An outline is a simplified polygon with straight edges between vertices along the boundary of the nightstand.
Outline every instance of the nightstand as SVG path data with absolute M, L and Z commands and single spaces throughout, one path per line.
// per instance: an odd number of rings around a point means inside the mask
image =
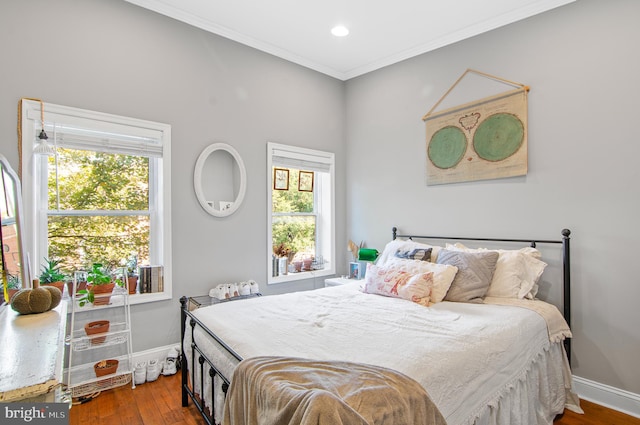
M 359 281 L 356 279 L 352 279 L 337 277 L 333 278 L 331 278 L 325 279 L 325 287 L 337 286 L 347 284 L 355 281 Z

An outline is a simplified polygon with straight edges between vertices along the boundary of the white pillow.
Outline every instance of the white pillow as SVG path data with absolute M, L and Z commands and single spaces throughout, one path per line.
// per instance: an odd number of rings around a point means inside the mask
M 408 241 L 396 239 L 387 243 L 381 254 L 376 261 L 375 264 L 379 266 L 384 266 L 388 259 L 394 258 L 395 254 L 398 250 L 403 249 L 404 244 Z
M 442 302 L 454 279 L 458 270 L 456 266 L 442 264 L 438 264 L 425 261 L 398 258 L 394 257 L 385 263 L 385 267 L 390 268 L 392 267 L 401 270 L 406 271 L 413 274 L 433 272 L 433 286 L 431 294 L 431 303 Z
M 433 283 L 433 273 L 420 273 L 414 274 L 410 272 L 396 268 L 379 266 L 369 263 L 367 266 L 364 285 L 362 291 L 366 293 L 375 294 L 412 301 L 424 306 L 429 306 Z
M 439 252 L 442 247 L 417 242 L 410 240 L 404 240 L 396 239 L 387 243 L 382 253 L 376 262 L 376 265 L 383 265 L 391 259 L 396 258 L 395 255 L 398 250 L 405 251 L 410 251 L 414 249 L 425 249 L 432 248 L 431 259 L 437 258 Z
M 499 256 L 490 286 L 486 294 L 489 297 L 512 298 L 526 298 L 533 299 L 537 293 L 538 289 L 537 283 L 547 265 L 546 263 L 540 260 L 541 254 L 537 249 L 530 247 L 523 248 L 518 250 L 489 250 L 485 248 L 471 249 L 459 243 L 453 245 L 447 244 L 447 249 L 471 252 L 493 251 L 498 252 Z

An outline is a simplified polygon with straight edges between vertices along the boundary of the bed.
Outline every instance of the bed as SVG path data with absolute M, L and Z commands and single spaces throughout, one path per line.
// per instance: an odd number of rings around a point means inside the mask
M 315 389 L 330 381 L 330 388 L 322 388 L 322 402 L 346 404 L 345 415 L 355 414 L 361 422 L 339 419 L 344 423 L 416 423 L 416 419 L 396 419 L 418 406 L 433 410 L 434 419 L 423 424 L 548 424 L 566 408 L 580 412 L 579 401 L 572 387 L 570 364 L 570 232 L 565 229 L 558 240 L 447 237 L 400 234 L 393 227 L 393 237 L 376 263 L 369 265 L 365 279 L 340 286 L 222 303 L 190 311 L 187 297 L 181 298 L 182 359 L 182 406 L 193 400 L 206 423 L 233 424 L 233 414 L 244 419 L 236 423 L 276 423 L 263 418 L 273 412 L 274 388 L 283 389 L 283 397 L 299 396 L 302 376 L 322 377 L 308 385 Z M 538 300 L 540 277 L 546 266 L 536 248 L 540 244 L 559 247 L 559 273 L 562 315 L 555 305 Z M 286 421 L 278 418 L 277 423 L 302 423 L 313 411 L 308 399 L 303 399 Z M 382 390 L 392 391 L 395 398 L 389 412 L 380 413 L 380 404 L 365 406 L 365 401 L 375 400 Z M 279 380 L 266 390 L 253 387 L 254 382 L 267 382 L 263 376 L 254 374 L 274 365 L 283 365 L 276 375 L 271 368 L 268 376 Z M 330 408 L 319 408 L 315 423 L 338 423 L 336 417 L 322 417 Z M 368 374 L 384 381 L 353 385 L 353 381 Z M 461 243 L 496 244 L 500 249 L 482 247 L 470 248 Z M 427 399 L 414 400 L 419 390 L 424 390 Z M 340 371 L 327 378 L 326 370 Z M 347 371 L 360 371 L 347 379 Z M 280 405 L 292 405 L 288 397 Z M 333 386 L 333 378 L 343 380 Z

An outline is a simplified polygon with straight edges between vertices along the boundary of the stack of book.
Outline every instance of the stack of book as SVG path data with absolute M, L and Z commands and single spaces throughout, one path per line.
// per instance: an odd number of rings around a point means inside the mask
M 140 266 L 139 275 L 139 293 L 149 293 L 162 292 L 164 291 L 163 274 L 163 266 Z

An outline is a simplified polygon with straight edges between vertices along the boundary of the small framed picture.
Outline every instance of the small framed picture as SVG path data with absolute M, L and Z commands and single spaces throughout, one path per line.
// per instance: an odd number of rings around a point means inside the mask
M 352 279 L 359 279 L 360 277 L 360 264 L 357 262 L 350 262 L 349 265 L 349 278 Z
M 299 171 L 298 191 L 305 192 L 313 192 L 314 174 L 313 172 L 305 171 Z
M 289 190 L 289 169 L 274 168 L 274 173 L 273 180 L 274 190 Z

